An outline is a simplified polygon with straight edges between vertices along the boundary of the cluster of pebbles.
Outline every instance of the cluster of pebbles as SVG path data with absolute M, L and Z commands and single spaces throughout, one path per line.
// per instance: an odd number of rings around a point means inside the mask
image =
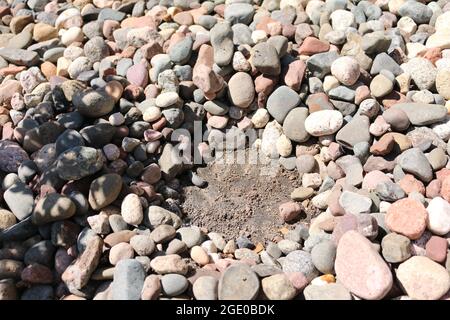
M 362 0 L 222 0 L 210 1 L 188 0 L 0 0 L 0 300 L 7 299 L 309 299 L 448 299 L 450 286 L 450 163 L 450 116 L 450 1 Z M 202 121 L 206 140 L 192 147 L 205 157 L 217 154 L 227 146 L 223 139 L 237 142 L 231 149 L 252 148 L 289 170 L 296 170 L 302 186 L 292 191 L 291 202 L 280 204 L 280 236 L 268 243 L 253 243 L 249 238 L 227 239 L 213 231 L 187 224 L 180 209 L 183 176 L 199 187 L 206 185 L 193 166 L 174 154 L 187 146 L 186 135 L 171 136 L 179 129 L 193 133 L 195 121 Z M 315 207 L 320 213 L 308 225 L 299 220 L 306 206 Z M 246 131 L 256 131 L 255 141 L 247 142 Z

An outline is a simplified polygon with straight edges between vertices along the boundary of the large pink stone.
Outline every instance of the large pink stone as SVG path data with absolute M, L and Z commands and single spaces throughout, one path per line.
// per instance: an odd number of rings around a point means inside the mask
M 335 269 L 338 280 L 350 291 L 357 296 L 363 299 L 370 300 L 375 300 L 382 299 L 390 290 L 393 284 L 393 277 L 390 269 L 372 245 L 370 241 L 356 231 L 349 231 L 341 237 L 338 245 L 335 263 Z

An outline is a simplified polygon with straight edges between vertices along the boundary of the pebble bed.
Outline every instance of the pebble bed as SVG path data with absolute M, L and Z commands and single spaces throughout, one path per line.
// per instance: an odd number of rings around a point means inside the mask
M 189 299 L 205 300 L 250 299 L 290 300 L 421 299 L 450 299 L 450 163 L 450 1 L 376 0 L 372 1 L 324 0 L 127 0 L 0 0 L 0 299 L 130 300 Z M 225 146 L 217 142 L 225 137 L 238 142 L 233 148 L 257 150 L 261 155 L 298 174 L 301 186 L 292 191 L 290 202 L 279 204 L 280 233 L 272 242 L 254 243 L 248 238 L 227 239 L 220 234 L 187 223 L 180 209 L 183 178 L 201 188 L 208 184 L 194 172 L 197 167 L 172 156 L 185 141 L 171 136 L 180 129 L 193 133 L 195 121 L 202 121 L 205 140 L 192 147 L 205 157 L 215 157 Z M 308 205 L 320 213 L 308 224 L 299 219 Z M 256 140 L 247 142 L 244 134 L 254 129 Z

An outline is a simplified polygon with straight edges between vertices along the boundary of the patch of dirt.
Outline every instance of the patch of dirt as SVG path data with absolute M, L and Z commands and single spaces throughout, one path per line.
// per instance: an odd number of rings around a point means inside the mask
M 262 242 L 263 244 L 267 240 L 273 240 L 277 235 L 281 235 L 280 230 L 283 226 L 291 229 L 294 226 L 284 223 L 278 214 L 278 205 L 290 200 L 290 195 L 293 189 L 301 185 L 297 170 L 287 171 L 281 168 L 275 169 L 269 166 L 249 164 L 226 164 L 214 162 L 197 170 L 197 174 L 208 182 L 208 186 L 202 189 L 191 185 L 184 185 L 183 201 L 181 208 L 186 216 L 187 221 L 200 227 L 205 227 L 210 231 L 218 232 L 224 235 L 227 240 L 245 236 L 249 237 L 253 243 Z M 308 204 L 305 209 L 306 214 L 302 213 L 301 220 L 309 223 L 311 216 L 315 216 L 315 212 Z

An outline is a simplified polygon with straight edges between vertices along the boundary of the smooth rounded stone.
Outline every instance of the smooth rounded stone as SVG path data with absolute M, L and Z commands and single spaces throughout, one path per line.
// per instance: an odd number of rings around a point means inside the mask
M 230 22 L 233 25 L 239 23 L 246 24 L 244 25 L 249 25 L 252 21 L 254 10 L 252 5 L 247 3 L 232 3 L 225 6 L 224 15 L 225 20 Z
M 14 142 L 5 140 L 0 142 L 0 170 L 1 170 L 7 173 L 13 172 L 17 172 L 20 165 L 23 161 L 29 160 L 29 157 L 26 151 L 18 144 Z
M 358 214 L 365 213 L 370 213 L 370 209 L 372 205 L 372 201 L 370 198 L 351 191 L 343 191 L 339 199 L 340 206 L 344 209 L 346 213 Z
M 308 199 L 313 195 L 314 191 L 315 190 L 309 187 L 300 187 L 293 190 L 290 196 L 292 200 L 297 201 L 302 201 L 306 199 Z
M 102 176 L 96 179 L 91 183 L 89 193 L 89 203 L 92 209 L 99 210 L 107 206 L 115 201 L 119 195 L 122 188 L 122 180 L 120 175 L 114 173 L 110 173 Z
M 80 146 L 84 146 L 84 142 L 83 138 L 80 134 L 80 133 L 75 130 L 69 129 L 68 129 L 62 133 L 56 140 L 55 145 L 57 155 L 58 155 L 65 151 L 74 147 Z
M 228 94 L 231 102 L 236 106 L 241 108 L 245 108 L 249 107 L 252 102 L 253 102 L 255 90 L 253 81 L 251 77 L 248 73 L 242 72 L 237 72 L 229 79 L 228 84 Z
M 427 153 L 427 158 L 433 170 L 439 170 L 446 166 L 448 159 L 447 155 L 446 155 L 444 150 L 441 148 L 434 148 L 428 155 Z
M 115 103 L 114 99 L 103 90 L 98 90 L 88 89 L 76 93 L 73 98 L 73 104 L 80 114 L 87 117 L 97 118 L 105 115 L 112 111 L 114 107 Z
M 165 274 L 174 273 L 184 275 L 188 272 L 188 266 L 184 260 L 177 254 L 171 254 L 163 256 L 158 256 L 152 259 L 151 263 L 151 267 L 156 273 L 161 274 Z
M 426 5 L 420 2 L 412 1 L 410 0 L 405 2 L 400 6 L 398 10 L 398 14 L 403 17 L 409 17 L 413 20 L 418 24 L 428 23 L 433 15 L 433 11 Z
M 304 123 L 309 114 L 308 109 L 306 108 L 295 108 L 291 110 L 286 116 L 283 122 L 283 130 L 285 135 L 291 140 L 297 142 L 304 142 L 308 140 L 310 136 L 306 130 Z
M 391 108 L 389 108 L 383 112 L 382 116 L 387 123 L 389 124 L 392 129 L 398 132 L 400 132 L 406 130 L 410 125 L 409 117 L 408 116 L 405 112 L 399 109 Z
M 420 57 L 416 57 L 411 59 L 406 63 L 402 64 L 401 67 L 405 73 L 409 74 L 414 82 L 420 90 L 428 90 L 432 89 L 435 84 L 436 77 L 437 73 L 436 69 L 432 63 L 432 62 L 427 59 Z
M 15 224 L 16 224 L 16 219 L 15 215 L 11 212 L 7 210 L 3 209 L 0 209 L 0 231 L 7 229 Z
M 112 139 L 116 132 L 116 128 L 109 123 L 99 123 L 91 126 L 87 126 L 80 130 L 80 133 L 89 146 L 96 148 L 101 148 L 105 145 L 111 142 Z
M 119 261 L 115 267 L 114 272 L 113 282 L 110 288 L 110 294 L 112 300 L 139 300 L 141 296 L 141 291 L 143 287 L 146 275 L 144 269 L 141 264 L 137 260 L 131 259 L 125 259 L 120 261 Z
M 28 186 L 21 182 L 19 182 L 14 184 L 5 191 L 3 195 L 3 198 L 7 205 L 9 209 L 19 221 L 23 220 L 32 214 L 34 206 L 34 199 L 32 190 Z
M 104 161 L 104 157 L 101 151 L 89 147 L 79 146 L 65 151 L 58 157 L 57 162 L 56 170 L 60 178 L 66 180 L 78 180 L 84 177 L 94 174 L 102 168 Z
M 298 94 L 293 90 L 286 86 L 280 86 L 270 95 L 267 101 L 267 109 L 271 116 L 275 118 L 278 123 L 283 124 L 286 117 L 300 102 L 300 98 Z
M 252 61 L 253 65 L 257 70 L 266 75 L 271 76 L 277 76 L 280 74 L 281 70 L 280 62 L 277 50 L 271 44 L 264 42 L 260 42 L 253 47 Z
M 211 276 L 202 276 L 198 278 L 193 284 L 192 289 L 194 296 L 196 300 L 218 300 L 218 281 L 215 277 Z
M 125 222 L 131 225 L 139 225 L 142 221 L 144 216 L 142 204 L 140 200 L 139 196 L 133 193 L 129 193 L 123 200 L 121 206 L 121 214 Z
M 217 100 L 214 100 L 210 101 L 206 101 L 204 105 L 204 108 L 205 110 L 213 115 L 225 115 L 227 114 L 229 110 L 229 106 L 222 102 Z
M 171 61 L 172 61 L 176 64 L 182 65 L 188 62 L 191 56 L 193 41 L 192 37 L 188 36 L 186 36 L 186 37 L 172 46 L 170 48 L 169 53 L 168 51 Z
M 398 267 L 396 275 L 399 282 L 410 298 L 420 300 L 439 300 L 450 288 L 450 275 L 444 267 L 428 258 L 421 256 L 414 256 L 404 262 Z
M 218 284 L 218 296 L 219 300 L 255 300 L 258 294 L 260 287 L 260 283 L 257 276 L 248 265 L 240 263 L 229 266 L 224 272 L 223 272 Z
M 74 203 L 67 197 L 56 193 L 52 193 L 42 198 L 37 202 L 32 214 L 31 218 L 34 224 L 41 225 L 56 221 L 67 219 L 73 216 L 76 212 L 76 207 Z
M 176 230 L 173 226 L 164 224 L 162 224 L 158 226 L 151 232 L 150 236 L 155 243 L 162 243 L 167 242 L 173 239 L 176 235 Z
M 264 278 L 261 283 L 262 289 L 269 300 L 291 300 L 297 295 L 297 291 L 294 287 L 290 280 L 288 279 L 286 275 L 282 274 L 277 274 Z
M 280 262 L 282 266 L 283 272 L 302 272 L 309 281 L 316 277 L 318 273 L 317 269 L 314 266 L 310 253 L 300 250 L 296 250 L 291 252 Z
M 233 39 L 233 32 L 229 23 L 222 22 L 214 25 L 214 26 L 210 31 L 210 40 L 211 44 L 214 49 L 214 62 L 219 66 L 225 66 L 229 65 L 232 59 L 234 51 Z
M 335 265 L 336 274 L 340 282 L 351 292 L 362 299 L 371 300 L 382 299 L 390 290 L 393 284 L 393 277 L 390 269 L 381 257 L 377 251 L 375 251 L 370 241 L 356 231 L 351 230 L 345 233 L 340 240 L 337 249 Z
M 353 58 L 348 56 L 344 56 L 337 59 L 331 64 L 331 74 L 343 84 L 349 86 L 355 84 L 358 79 L 360 75 L 360 68 L 357 60 Z
M 420 238 L 426 228 L 427 212 L 422 203 L 416 200 L 410 198 L 406 198 L 397 201 L 390 206 L 389 207 L 385 218 L 386 226 L 392 231 L 403 235 L 413 240 Z
M 426 209 L 428 214 L 427 224 L 427 228 L 435 234 L 440 235 L 444 235 L 450 232 L 450 205 L 447 201 L 440 197 L 434 197 L 429 203 Z
M 449 68 L 445 68 L 443 69 L 439 69 L 436 76 L 436 88 L 438 93 L 445 99 L 450 99 L 450 70 Z
M 141 296 L 141 300 L 157 300 L 161 292 L 161 285 L 159 276 L 152 274 L 148 276 L 145 279 L 142 290 Z
M 109 260 L 110 264 L 114 266 L 115 265 L 120 261 L 126 259 L 130 259 L 134 258 L 134 251 L 132 247 L 129 243 L 122 242 L 115 245 L 110 249 L 109 256 Z
M 158 95 L 158 96 L 155 101 L 155 105 L 160 108 L 166 108 L 175 104 L 178 102 L 179 98 L 178 94 L 175 92 L 165 92 Z
M 412 174 L 421 180 L 425 182 L 430 182 L 433 177 L 433 170 L 428 160 L 422 151 L 418 148 L 412 148 L 403 152 L 398 159 L 398 163 L 404 171 Z
M 393 82 L 385 76 L 381 74 L 379 74 L 373 78 L 370 84 L 370 90 L 372 94 L 375 98 L 380 98 L 385 96 L 392 92 L 393 88 Z
M 383 258 L 390 263 L 399 263 L 404 261 L 411 256 L 411 241 L 405 236 L 394 233 L 388 233 L 382 240 L 381 245 Z
M 201 243 L 203 239 L 203 236 L 200 228 L 196 226 L 193 226 L 189 227 L 183 227 L 178 229 L 177 232 L 181 237 L 181 240 L 186 244 L 188 248 L 191 248 Z
M 311 252 L 311 258 L 314 265 L 321 273 L 328 274 L 334 274 L 334 264 L 336 256 L 336 246 L 334 242 L 325 240 L 314 246 Z
M 424 126 L 443 121 L 446 119 L 447 109 L 443 106 L 434 104 L 412 103 L 406 102 L 408 103 L 399 103 L 394 105 L 391 109 L 399 109 L 403 111 L 407 114 L 409 120 L 413 125 L 420 126 Z
M 304 296 L 306 300 L 352 300 L 352 297 L 349 291 L 342 285 L 338 283 L 329 283 L 322 285 L 308 285 L 303 291 Z
M 160 280 L 161 282 L 162 293 L 168 297 L 172 297 L 177 296 L 185 292 L 189 285 L 189 283 L 187 279 L 183 276 L 178 274 L 167 274 L 163 276 L 162 276 Z
M 315 136 L 323 136 L 330 135 L 335 133 L 342 127 L 343 123 L 343 118 L 342 114 L 338 111 L 334 110 L 320 110 L 310 114 L 306 119 L 304 125 L 306 130 L 310 135 Z

